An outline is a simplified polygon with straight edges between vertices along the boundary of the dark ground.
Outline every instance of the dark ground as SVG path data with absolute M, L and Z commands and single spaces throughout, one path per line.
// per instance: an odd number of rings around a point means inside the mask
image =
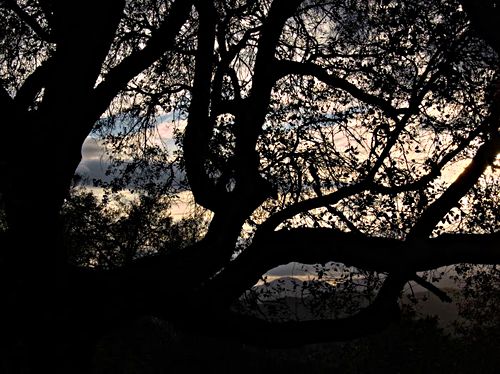
M 127 328 L 110 334 L 100 342 L 94 358 L 93 373 L 279 373 L 482 373 L 498 373 L 500 366 L 500 341 L 498 332 L 475 339 L 452 336 L 437 327 L 435 319 L 412 320 L 405 318 L 382 333 L 348 342 L 309 345 L 291 349 L 268 349 L 245 345 L 237 342 L 193 335 L 181 332 L 166 323 L 154 318 L 143 318 Z

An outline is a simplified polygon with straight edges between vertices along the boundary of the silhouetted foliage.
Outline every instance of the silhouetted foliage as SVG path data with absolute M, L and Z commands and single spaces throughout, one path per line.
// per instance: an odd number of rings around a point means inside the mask
M 7 305 L 2 312 L 7 371 L 18 365 L 26 372 L 59 367 L 66 373 L 88 360 L 88 348 L 112 325 L 151 314 L 193 331 L 235 337 L 246 342 L 279 346 L 355 338 L 382 330 L 400 316 L 399 297 L 407 282 L 414 281 L 446 302 L 449 297 L 420 272 L 463 263 L 493 266 L 500 264 L 498 197 L 498 155 L 500 148 L 500 85 L 498 68 L 500 8 L 495 1 L 445 0 L 369 1 L 341 0 L 124 0 L 67 2 L 62 0 L 4 0 L 0 2 L 0 103 L 2 134 L 0 141 L 0 192 L 5 207 L 6 227 L 1 274 Z M 304 284 L 322 319 L 303 321 L 270 321 L 236 311 L 235 304 L 271 268 L 291 262 L 315 264 L 344 263 L 335 287 L 316 280 Z M 95 180 L 93 185 L 106 191 L 101 199 L 84 191 L 70 194 L 84 141 L 90 136 L 110 151 L 110 168 L 104 180 Z M 210 222 L 200 224 L 199 216 L 177 221 L 168 213 L 182 194 L 191 196 Z M 353 274 L 371 285 L 356 309 L 342 303 L 352 314 L 323 314 L 321 308 L 332 300 L 355 302 L 358 293 Z M 458 267 L 459 275 L 466 275 L 469 289 L 493 283 L 494 269 L 470 276 L 466 267 Z M 119 196 L 128 189 L 136 197 L 122 201 Z M 322 279 L 325 270 L 319 267 L 316 275 Z
M 62 216 L 65 222 L 64 239 L 71 263 L 80 266 L 104 269 L 111 269 L 129 264 L 134 260 L 145 256 L 172 251 L 176 251 L 193 244 L 201 238 L 206 226 L 206 219 L 202 211 L 188 215 L 175 222 L 169 211 L 171 203 L 162 196 L 152 196 L 144 192 L 134 195 L 130 193 L 113 193 L 109 190 L 105 190 L 105 195 L 100 199 L 91 191 L 80 188 L 73 191 L 63 207 Z
M 497 265 L 479 266 L 474 266 L 463 264 L 457 267 L 457 280 L 461 283 L 461 287 L 463 296 L 459 304 L 459 310 L 460 314 L 463 318 L 462 322 L 457 324 L 457 331 L 464 336 L 470 342 L 476 342 L 485 339 L 500 347 L 500 323 L 499 316 L 500 294 L 500 273 Z

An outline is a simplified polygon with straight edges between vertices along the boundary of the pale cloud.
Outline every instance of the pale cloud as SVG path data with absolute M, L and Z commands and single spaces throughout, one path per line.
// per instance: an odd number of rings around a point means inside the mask
M 109 182 L 112 177 L 105 174 L 110 165 L 110 158 L 108 154 L 103 140 L 93 136 L 87 137 L 82 146 L 82 159 L 75 172 L 89 180 L 82 183 L 92 182 L 93 179 L 96 179 Z M 186 126 L 186 121 L 173 121 L 171 114 L 159 117 L 157 126 L 152 134 L 152 143 L 160 147 L 164 147 L 169 153 L 173 152 L 176 148 L 174 137 L 174 133 L 175 129 L 182 129 Z
M 75 172 L 85 178 L 87 178 L 91 183 L 93 179 L 97 179 L 105 181 L 109 181 L 110 177 L 106 176 L 105 173 L 110 164 L 109 158 L 106 154 L 105 148 L 101 140 L 88 136 L 82 146 L 82 159 Z
M 177 147 L 175 143 L 175 131 L 178 130 L 182 131 L 186 126 L 186 120 L 176 121 L 174 122 L 171 117 L 167 117 L 166 119 L 159 121 L 156 127 L 155 134 L 153 141 L 155 144 L 160 145 L 166 147 L 169 152 L 174 151 Z
M 157 127 L 157 131 L 160 138 L 167 140 L 169 139 L 173 139 L 174 135 L 174 127 L 171 121 L 165 121 L 160 123 Z
M 101 159 L 105 153 L 105 149 L 102 140 L 88 136 L 82 146 L 82 159 Z

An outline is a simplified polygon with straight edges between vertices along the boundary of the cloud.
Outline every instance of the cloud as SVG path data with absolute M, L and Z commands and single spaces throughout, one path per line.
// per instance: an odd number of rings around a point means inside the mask
M 276 277 L 291 276 L 309 276 L 314 273 L 314 269 L 312 265 L 301 264 L 296 262 L 292 262 L 288 264 L 281 265 L 266 272 L 267 275 Z
M 93 159 L 98 159 L 102 158 L 105 153 L 105 149 L 102 143 L 102 141 L 94 137 L 88 136 L 82 146 L 82 157 L 84 160 Z
M 85 178 L 89 178 L 89 183 L 92 183 L 92 179 L 98 179 L 104 181 L 110 181 L 111 177 L 104 175 L 110 163 L 105 162 L 95 159 L 84 159 L 79 165 L 75 173 L 78 174 Z
M 110 164 L 109 158 L 106 154 L 105 148 L 101 140 L 88 136 L 82 146 L 82 159 L 75 172 L 76 174 L 80 175 L 85 179 L 81 182 L 85 185 L 92 184 L 92 179 L 97 179 L 105 181 L 110 181 L 110 177 L 105 175 L 105 173 Z
M 82 146 L 82 159 L 75 172 L 83 178 L 80 183 L 85 186 L 91 186 L 94 180 L 100 180 L 104 182 L 109 182 L 113 179 L 113 175 L 106 175 L 106 171 L 110 168 L 111 162 L 109 155 L 104 144 L 103 140 L 98 138 L 95 135 L 87 137 Z M 171 153 L 175 148 L 173 136 L 173 125 L 169 122 L 163 122 L 158 125 L 158 134 L 157 145 L 166 146 Z M 174 180 L 179 181 L 184 180 L 184 173 L 180 170 L 174 167 Z
M 175 143 L 174 134 L 174 130 L 183 130 L 186 125 L 187 120 L 176 121 L 178 122 L 173 123 L 171 117 L 165 119 L 159 120 L 156 128 L 157 140 L 156 138 L 157 143 L 167 147 L 170 152 L 174 152 L 177 147 Z

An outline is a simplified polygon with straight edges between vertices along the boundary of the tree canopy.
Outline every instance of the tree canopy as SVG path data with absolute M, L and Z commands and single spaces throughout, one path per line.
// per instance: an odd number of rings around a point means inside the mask
M 7 230 L 2 235 L 2 286 L 9 290 L 7 319 L 13 321 L 9 336 L 21 329 L 28 352 L 34 354 L 48 323 L 58 326 L 59 339 L 85 342 L 103 331 L 112 321 L 151 314 L 215 332 L 231 334 L 248 341 L 281 344 L 349 339 L 381 329 L 399 315 L 397 299 L 406 282 L 414 280 L 446 300 L 446 295 L 415 273 L 458 263 L 500 264 L 498 155 L 500 151 L 498 56 L 500 44 L 496 30 L 500 17 L 496 1 L 415 0 L 397 1 L 313 0 L 169 0 L 113 1 L 5 0 L 0 2 L 0 102 L 2 134 L 0 148 L 1 193 Z M 91 132 L 107 142 L 122 165 L 123 179 L 111 189 L 127 188 L 134 179 L 138 190 L 172 199 L 181 191 L 190 191 L 196 204 L 211 213 L 205 234 L 180 250 L 162 250 L 167 244 L 155 239 L 156 254 L 138 259 L 132 255 L 119 269 L 88 270 L 72 265 L 62 233 L 69 216 L 61 213 L 81 158 L 81 146 Z M 239 314 L 230 306 L 269 269 L 294 261 L 313 264 L 333 261 L 382 275 L 383 282 L 371 304 L 352 316 L 339 319 L 277 323 Z M 158 118 L 173 118 L 170 129 L 175 135 L 175 145 L 160 142 L 157 133 Z M 136 208 L 154 212 L 150 202 L 146 196 Z M 170 228 L 158 210 L 150 218 Z M 76 325 L 81 329 L 70 338 L 65 327 Z M 80 200 L 82 206 L 92 210 L 96 202 Z M 132 248 L 137 236 L 122 241 Z M 142 178 L 151 174 L 155 183 Z

